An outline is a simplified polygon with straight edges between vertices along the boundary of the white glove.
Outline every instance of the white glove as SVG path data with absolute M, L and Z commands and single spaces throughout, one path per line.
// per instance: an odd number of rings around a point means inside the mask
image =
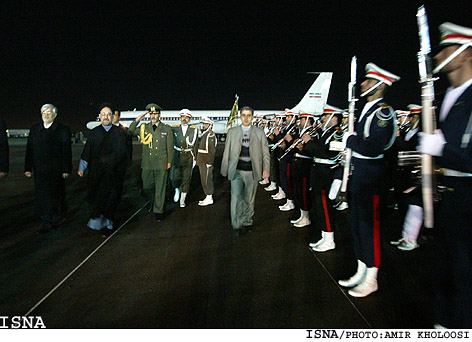
M 432 134 L 428 134 L 421 132 L 418 133 L 419 137 L 419 143 L 417 147 L 417 150 L 422 153 L 438 157 L 442 157 L 444 146 L 446 141 L 442 132 L 439 128 Z
M 208 164 L 206 164 L 207 169 L 208 168 L 212 167 L 212 165 Z
M 342 140 L 343 144 L 346 145 L 347 141 L 350 136 L 357 136 L 357 132 L 347 133 L 349 132 L 344 132 Z

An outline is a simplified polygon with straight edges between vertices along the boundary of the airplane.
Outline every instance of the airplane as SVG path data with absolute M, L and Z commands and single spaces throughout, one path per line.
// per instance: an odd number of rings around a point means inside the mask
M 321 115 L 326 104 L 332 77 L 332 72 L 321 72 L 302 99 L 292 110 L 293 112 L 305 111 L 317 115 Z M 204 117 L 207 117 L 214 122 L 213 131 L 219 140 L 224 141 L 227 130 L 227 123 L 231 110 L 191 110 L 193 116 L 190 125 L 199 125 Z M 180 110 L 162 110 L 160 120 L 166 124 L 173 125 L 180 123 Z M 143 110 L 134 110 L 130 111 L 122 111 L 120 121 L 122 125 L 128 127 L 134 119 L 147 111 Z M 276 114 L 284 112 L 280 110 L 255 110 L 254 117 L 261 116 L 267 118 L 274 117 Z M 96 121 L 91 121 L 87 123 L 87 128 L 91 130 L 100 124 L 98 116 Z M 147 115 L 139 124 L 150 122 L 150 119 Z M 234 125 L 238 125 L 242 122 L 238 119 Z

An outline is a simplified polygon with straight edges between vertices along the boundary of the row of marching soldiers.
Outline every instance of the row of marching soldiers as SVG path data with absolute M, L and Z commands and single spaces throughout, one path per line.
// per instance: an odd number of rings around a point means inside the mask
M 358 269 L 350 278 L 337 281 L 341 286 L 349 288 L 348 294 L 354 297 L 365 297 L 378 290 L 377 275 L 381 263 L 380 232 L 382 207 L 392 179 L 398 204 L 406 215 L 401 239 L 390 243 L 403 250 L 411 250 L 418 247 L 416 240 L 422 225 L 423 213 L 420 191 L 406 181 L 410 170 L 402 164 L 394 171 L 389 155 L 402 150 L 415 150 L 424 155 L 434 156 L 442 171 L 443 191 L 436 222 L 434 243 L 437 256 L 433 285 L 435 296 L 435 327 L 472 328 L 472 264 L 471 252 L 472 216 L 470 211 L 472 184 L 472 152 L 472 29 L 444 22 L 440 27 L 441 34 L 440 49 L 434 58 L 441 72 L 447 76 L 451 85 L 441 103 L 438 123 L 439 129 L 432 133 L 418 133 L 420 106 L 410 105 L 408 114 L 394 111 L 383 99 L 385 93 L 400 77 L 371 63 L 366 65 L 364 81 L 360 84 L 361 98 L 365 96 L 366 102 L 359 111 L 353 133 L 342 130 L 342 112 L 326 110 L 318 120 L 310 113 L 293 113 L 288 110 L 277 117 L 266 135 L 272 147 L 272 162 L 271 181 L 266 190 L 279 190 L 272 198 L 276 200 L 286 199 L 286 203 L 278 207 L 282 211 L 300 209 L 300 218 L 290 221 L 296 228 L 311 225 L 309 213 L 312 206 L 316 221 L 322 228 L 321 239 L 309 245 L 314 251 L 323 252 L 335 249 L 333 207 L 341 182 L 337 167 L 342 155 L 339 148 L 335 148 L 337 141 L 352 152 L 349 186 L 350 225 L 353 235 L 353 244 Z M 404 195 L 410 192 L 411 196 L 405 201 Z M 269 184 L 269 180 L 263 180 L 261 184 Z
M 271 183 L 265 190 L 279 190 L 271 197 L 275 200 L 286 200 L 284 204 L 279 206 L 280 211 L 300 210 L 300 217 L 290 222 L 296 227 L 305 227 L 311 224 L 309 212 L 313 208 L 317 218 L 324 218 L 317 221 L 322 225 L 322 239 L 310 246 L 315 250 L 320 252 L 334 249 L 334 201 L 337 195 L 329 196 L 330 189 L 335 178 L 339 176 L 339 161 L 341 157 L 341 150 L 335 146 L 335 142 L 340 142 L 344 133 L 341 127 L 343 119 L 342 111 L 327 108 L 318 120 L 313 113 L 297 113 L 287 110 L 276 117 L 275 126 L 268 134 L 271 150 L 271 174 L 275 176 L 271 178 Z M 339 179 L 334 183 L 334 187 L 339 184 Z

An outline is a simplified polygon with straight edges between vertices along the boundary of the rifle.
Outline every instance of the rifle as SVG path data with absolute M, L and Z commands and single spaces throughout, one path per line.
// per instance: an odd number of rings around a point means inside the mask
M 356 74 L 357 70 L 357 59 L 354 55 L 351 60 L 351 68 L 350 81 L 348 85 L 348 98 L 349 106 L 348 129 L 348 133 L 353 133 L 354 131 L 355 102 L 358 100 L 355 97 Z M 341 201 L 347 201 L 347 185 L 351 167 L 352 150 L 350 148 L 346 148 L 346 154 L 344 166 L 343 173 L 342 183 L 339 197 Z
M 283 138 L 280 140 L 273 146 L 272 147 L 270 151 L 272 152 L 281 145 L 284 140 Z M 284 135 L 289 134 L 296 128 L 296 124 L 294 122 L 291 127 L 290 127 Z
M 434 82 L 432 66 L 431 49 L 429 33 L 429 29 L 425 7 L 422 5 L 417 12 L 417 18 L 420 46 L 420 50 L 417 55 L 418 59 L 419 73 L 422 90 L 421 99 L 422 97 L 422 128 L 424 133 L 432 134 L 436 128 L 435 109 L 433 104 L 434 98 Z M 426 228 L 433 228 L 434 224 L 434 212 L 433 205 L 434 201 L 433 160 L 433 156 L 426 154 L 421 154 L 421 173 L 422 191 L 424 214 L 424 224 Z
M 287 148 L 282 156 L 278 157 L 279 162 L 280 161 L 287 155 L 300 143 L 305 144 L 301 138 L 302 137 L 298 138 Z M 319 122 L 315 124 L 304 133 L 311 135 L 310 136 L 314 137 L 317 132 L 322 126 L 323 125 L 319 120 Z

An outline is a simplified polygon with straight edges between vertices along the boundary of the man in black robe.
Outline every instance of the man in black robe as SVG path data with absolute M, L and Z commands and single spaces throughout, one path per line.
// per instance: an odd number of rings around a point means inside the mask
M 7 135 L 6 130 L 6 126 L 4 120 L 0 118 L 0 178 L 3 178 L 7 177 L 9 170 L 9 151 Z
M 104 234 L 106 235 L 112 231 L 115 220 L 115 215 L 119 203 L 128 161 L 128 155 L 126 145 L 126 136 L 123 130 L 112 124 L 113 106 L 108 103 L 103 103 L 99 109 L 101 125 L 92 130 L 84 148 L 79 165 L 78 176 L 83 177 L 85 170 L 89 170 L 87 185 L 87 197 L 90 207 L 90 219 L 87 226 L 94 230 L 101 230 L 105 227 Z
M 38 210 L 42 220 L 42 227 L 38 233 L 43 233 L 59 226 L 65 221 L 65 216 L 67 209 L 65 198 L 65 179 L 70 175 L 72 168 L 71 135 L 69 127 L 60 123 L 56 122 L 57 112 L 57 107 L 51 104 L 44 104 L 41 109 L 42 123 L 36 124 L 31 127 L 28 138 L 25 159 L 25 175 L 27 178 L 34 176 L 35 190 Z

